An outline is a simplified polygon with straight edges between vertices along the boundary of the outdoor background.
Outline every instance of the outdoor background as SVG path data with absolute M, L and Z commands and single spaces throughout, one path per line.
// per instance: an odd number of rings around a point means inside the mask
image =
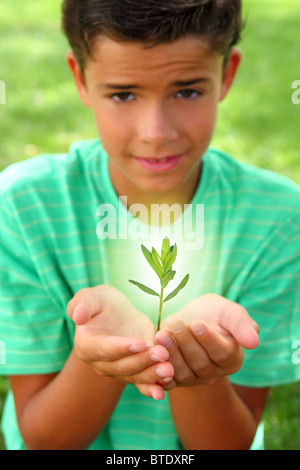
M 96 130 L 90 110 L 84 108 L 78 98 L 65 62 L 65 54 L 68 49 L 67 43 L 60 31 L 60 0 L 1 0 L 0 31 L 0 79 L 6 83 L 6 104 L 0 104 L 0 170 L 14 162 L 29 158 L 45 152 L 66 152 L 74 140 L 96 137 Z M 213 144 L 233 154 L 239 159 L 276 171 L 300 183 L 299 133 L 300 125 L 300 105 L 292 104 L 292 83 L 300 78 L 300 0 L 244 0 L 244 8 L 247 24 L 241 46 L 244 58 L 234 89 L 220 107 L 220 115 L 215 138 Z M 274 389 L 269 398 L 265 414 L 266 428 L 266 449 L 300 449 L 300 383 Z M 0 417 L 8 385 L 5 377 L 0 377 Z M 4 449 L 4 444 L 0 433 L 0 449 Z

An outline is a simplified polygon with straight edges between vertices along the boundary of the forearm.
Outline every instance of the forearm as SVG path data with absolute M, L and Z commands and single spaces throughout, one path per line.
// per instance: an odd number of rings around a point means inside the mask
M 50 382 L 30 399 L 26 405 L 19 419 L 19 424 L 23 438 L 28 449 L 64 449 L 71 450 L 87 448 L 105 427 L 120 397 L 125 385 L 110 377 L 101 377 L 91 370 L 89 365 L 83 362 L 72 352 L 62 371 Z
M 169 392 L 169 397 L 171 409 L 175 425 L 181 441 L 185 449 L 194 450 L 202 449 L 209 450 L 228 449 L 239 450 L 246 450 L 251 446 L 257 427 L 257 422 L 250 410 L 236 392 L 226 377 L 217 382 L 213 385 L 202 385 L 191 387 L 179 387 Z

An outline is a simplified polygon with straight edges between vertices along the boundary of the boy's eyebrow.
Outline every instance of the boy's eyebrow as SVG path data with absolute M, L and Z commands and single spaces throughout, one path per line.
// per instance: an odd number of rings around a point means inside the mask
M 135 84 L 129 84 L 127 85 L 123 84 L 111 83 L 107 83 L 101 84 L 101 83 L 96 86 L 110 89 L 115 90 L 128 90 L 136 88 L 140 88 L 140 86 Z M 199 83 L 212 81 L 211 80 L 210 78 L 195 78 L 197 79 L 182 81 L 178 81 L 174 82 L 174 85 L 178 87 L 184 87 L 193 85 Z
M 199 83 L 212 81 L 211 80 L 210 78 L 195 78 L 197 79 L 186 81 L 177 81 L 176 80 L 175 85 L 181 87 L 190 86 Z
M 117 90 L 126 90 L 134 88 L 140 88 L 138 87 L 140 86 L 131 84 L 133 85 L 127 84 L 129 85 L 113 84 L 108 83 L 106 84 L 98 84 L 97 87 L 102 87 Z

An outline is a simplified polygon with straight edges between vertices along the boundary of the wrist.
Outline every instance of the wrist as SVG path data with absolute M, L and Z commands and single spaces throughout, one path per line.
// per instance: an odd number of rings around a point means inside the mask
M 257 428 L 257 424 L 250 410 L 247 406 L 241 399 L 227 377 L 223 377 L 212 385 L 199 385 L 188 387 L 178 387 L 168 393 L 170 406 L 174 422 L 176 428 L 180 439 L 185 449 L 246 449 L 250 447 Z
M 122 393 L 124 388 L 126 384 L 114 377 L 107 376 L 99 374 L 93 364 L 93 361 L 88 361 L 78 356 L 75 349 L 73 349 L 65 366 L 65 369 L 67 366 L 73 376 L 77 375 L 80 381 L 84 381 L 87 388 L 100 387 L 103 391 L 106 386 L 110 393 Z
M 218 378 L 210 383 L 200 383 L 184 386 L 186 385 L 178 385 L 174 388 L 168 392 L 171 401 L 172 397 L 177 398 L 181 397 L 185 400 L 189 400 L 195 398 L 199 403 L 199 399 L 204 398 L 212 393 L 217 394 L 221 392 L 221 390 L 230 389 L 231 391 L 231 384 L 227 376 L 223 376 Z

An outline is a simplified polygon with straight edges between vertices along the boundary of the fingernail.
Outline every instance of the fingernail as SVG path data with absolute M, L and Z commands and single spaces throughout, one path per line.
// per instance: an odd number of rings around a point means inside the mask
M 163 394 L 162 394 L 158 392 L 152 392 L 152 398 L 157 401 L 158 401 L 164 398 L 164 391 Z
M 84 304 L 83 303 L 79 303 L 75 308 L 73 312 L 72 318 L 74 322 L 75 323 L 79 325 L 82 324 L 86 323 L 88 320 L 88 315 L 87 310 Z
M 159 344 L 163 346 L 167 349 L 172 345 L 172 338 L 168 337 L 164 337 L 164 338 L 159 339 Z
M 203 323 L 195 323 L 191 325 L 192 332 L 197 335 L 202 335 L 204 332 L 204 328 L 202 324 Z
M 75 308 L 73 311 L 73 317 L 77 314 L 82 307 L 82 303 L 79 303 Z
M 136 353 L 141 352 L 145 349 L 143 347 L 139 347 L 136 345 L 131 345 L 129 348 L 129 349 L 132 353 Z
M 167 377 L 163 379 L 160 381 L 163 383 L 170 383 L 173 379 L 173 377 Z
M 168 325 L 168 327 L 172 333 L 176 334 L 180 333 L 183 329 L 183 323 L 179 320 L 172 320 L 167 323 Z
M 165 378 L 165 374 L 166 375 L 160 367 L 157 367 L 156 369 L 156 373 L 159 377 L 164 378 Z
M 160 358 L 155 354 L 154 353 L 150 355 L 150 359 L 155 362 L 164 362 L 163 359 Z

